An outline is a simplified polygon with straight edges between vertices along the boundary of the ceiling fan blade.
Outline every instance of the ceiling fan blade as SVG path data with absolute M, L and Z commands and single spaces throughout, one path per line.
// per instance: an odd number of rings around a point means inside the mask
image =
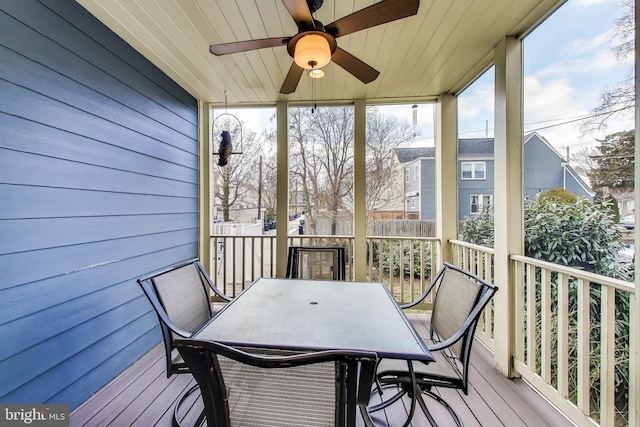
M 286 77 L 280 90 L 280 94 L 289 94 L 295 92 L 295 91 L 304 71 L 304 69 L 293 62 Z
M 384 0 L 379 2 L 345 17 L 325 26 L 325 29 L 336 37 L 344 36 L 358 31 L 404 18 L 417 14 L 419 4 L 419 0 Z
M 353 75 L 364 83 L 369 83 L 375 80 L 378 76 L 379 72 L 370 66 L 346 51 L 338 47 L 332 56 L 332 61 L 334 62 L 345 70 Z
M 284 37 L 272 38 L 252 40 L 211 45 L 209 51 L 214 55 L 218 56 L 242 52 L 265 48 L 276 47 L 286 45 L 283 43 Z
M 292 17 L 296 23 L 299 29 L 307 30 L 314 27 L 313 23 L 314 21 L 310 10 L 306 0 L 282 0 L 283 3 Z

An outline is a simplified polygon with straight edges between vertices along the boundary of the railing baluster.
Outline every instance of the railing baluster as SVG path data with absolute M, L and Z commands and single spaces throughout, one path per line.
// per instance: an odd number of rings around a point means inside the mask
M 400 300 L 404 302 L 406 297 L 405 298 L 404 273 L 404 249 L 405 241 L 401 239 L 398 246 L 399 252 L 399 272 L 400 294 Z
M 589 350 L 590 330 L 591 325 L 589 312 L 590 304 L 590 297 L 589 282 L 583 279 L 578 279 L 578 308 L 577 353 L 578 364 L 577 369 L 577 406 L 585 415 L 590 416 L 590 381 L 589 358 L 590 354 Z
M 547 383 L 551 383 L 551 342 L 552 338 L 551 325 L 551 272 L 547 269 L 541 269 L 541 300 L 540 304 L 541 318 L 541 372 L 543 380 Z
M 525 362 L 525 345 L 524 341 L 525 337 L 525 298 L 524 291 L 525 293 L 524 279 L 525 275 L 524 270 L 524 263 L 516 261 L 513 261 L 515 278 L 514 283 L 514 294 L 516 299 L 515 314 L 516 327 L 515 330 L 515 356 L 517 361 Z
M 600 324 L 601 351 L 600 402 L 600 422 L 601 426 L 614 426 L 615 410 L 615 385 L 614 380 L 615 358 L 615 288 L 605 286 L 601 286 L 601 326 Z
M 245 273 L 246 275 L 246 261 L 247 257 L 246 248 L 246 237 L 240 237 L 241 241 L 242 258 L 241 267 L 242 268 L 241 273 L 241 279 L 240 283 L 241 285 L 241 289 L 244 289 L 245 285 L 246 278 Z
M 527 366 L 530 371 L 537 372 L 536 352 L 537 340 L 536 342 L 537 318 L 536 311 L 537 307 L 536 300 L 536 267 L 532 265 L 527 265 L 527 277 L 526 281 L 527 297 L 527 343 L 526 347 L 527 351 Z
M 569 289 L 568 275 L 559 273 L 558 276 L 558 309 L 557 360 L 557 371 L 558 391 L 563 398 L 568 398 L 569 394 L 569 383 L 568 379 L 569 371 L 569 361 L 568 357 L 569 353 Z

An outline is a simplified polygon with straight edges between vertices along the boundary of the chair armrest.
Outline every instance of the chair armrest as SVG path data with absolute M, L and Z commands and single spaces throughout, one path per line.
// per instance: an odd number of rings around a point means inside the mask
M 445 266 L 443 266 L 432 280 L 427 289 L 423 293 L 422 295 L 412 302 L 401 305 L 399 307 L 404 310 L 405 309 L 411 308 L 417 305 L 423 301 L 432 291 L 435 287 L 435 286 L 440 280 L 442 276 L 448 267 L 445 262 Z
M 227 296 L 218 289 L 204 268 L 199 260 L 195 262 L 200 272 L 203 276 L 207 282 L 210 288 L 215 295 L 227 302 L 233 301 L 231 300 L 233 299 Z
M 210 282 L 209 281 L 209 285 L 211 289 L 214 293 L 217 296 L 227 302 L 230 302 L 234 299 L 230 297 L 229 297 L 224 294 L 214 285 Z

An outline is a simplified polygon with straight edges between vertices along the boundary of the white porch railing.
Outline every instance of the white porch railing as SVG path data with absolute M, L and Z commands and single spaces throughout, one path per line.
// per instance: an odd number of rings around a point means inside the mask
M 424 291 L 430 282 L 432 276 L 440 266 L 440 247 L 439 240 L 432 238 L 400 237 L 388 237 L 376 236 L 367 238 L 367 280 L 384 282 L 400 303 L 410 302 Z M 210 274 L 222 292 L 229 296 L 235 296 L 259 277 L 276 277 L 276 235 L 213 235 L 211 239 L 211 249 L 212 257 Z M 292 235 L 288 237 L 289 246 L 341 246 L 345 248 L 347 262 L 346 275 L 348 280 L 353 280 L 353 236 Z M 426 304 L 416 308 L 430 308 Z
M 634 284 L 522 256 L 510 256 L 514 282 L 497 286 L 514 286 L 516 320 L 515 325 L 516 345 L 514 363 L 516 371 L 579 426 L 623 426 L 629 424 L 629 409 L 640 403 L 631 401 L 628 380 L 633 374 L 633 367 L 629 365 L 629 337 L 640 332 L 635 331 L 630 320 L 637 314 L 630 312 L 635 294 Z M 491 274 L 493 250 L 459 241 L 450 241 L 454 245 L 455 263 L 482 276 Z
M 454 240 L 450 240 L 453 250 L 453 264 L 475 274 L 493 284 L 493 259 L 494 251 L 490 248 L 476 245 L 461 241 Z M 494 349 L 493 316 L 493 299 L 487 306 L 479 320 L 476 330 L 476 337 L 492 350 Z

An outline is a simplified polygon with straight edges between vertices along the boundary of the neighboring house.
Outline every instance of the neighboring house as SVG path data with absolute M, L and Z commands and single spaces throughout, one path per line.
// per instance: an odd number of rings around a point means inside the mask
M 494 138 L 464 138 L 458 140 L 458 216 L 460 220 L 480 212 L 485 207 L 493 203 L 494 163 Z M 524 197 L 534 198 L 538 193 L 543 193 L 552 189 L 561 188 L 592 202 L 594 194 L 589 186 L 548 142 L 545 138 L 534 132 L 525 136 L 524 147 Z M 435 148 L 396 148 L 394 161 L 403 166 L 405 207 L 407 218 L 427 220 L 434 220 L 436 211 L 435 180 Z

